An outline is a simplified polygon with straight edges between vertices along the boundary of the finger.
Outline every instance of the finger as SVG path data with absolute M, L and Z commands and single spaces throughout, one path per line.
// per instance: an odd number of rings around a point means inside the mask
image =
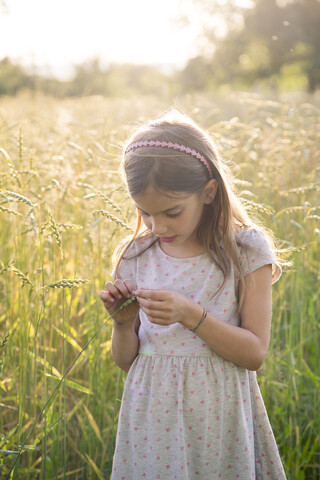
M 118 280 L 115 280 L 114 285 L 119 290 L 122 295 L 128 298 L 132 295 L 131 294 L 126 283 L 127 282 L 120 279 L 116 279 Z
M 140 306 L 148 309 L 151 311 L 159 310 L 160 311 L 164 311 L 169 309 L 169 308 L 166 302 L 163 301 L 146 299 L 139 297 L 137 297 L 137 299 L 139 303 Z
M 157 289 L 154 290 L 150 289 L 139 289 L 135 291 L 135 295 L 138 297 L 143 298 L 158 300 L 164 300 L 169 292 L 167 290 Z
M 130 297 L 135 293 L 133 293 L 137 288 L 135 284 L 129 279 L 126 279 L 123 281 L 126 286 L 128 290 L 128 297 Z
M 99 292 L 99 295 L 104 304 L 110 304 L 114 303 L 115 299 L 114 296 L 104 290 L 101 290 L 101 292 Z
M 111 294 L 114 298 L 121 299 L 123 298 L 123 296 L 127 297 L 127 295 L 128 291 L 126 286 L 123 282 L 122 280 L 118 279 L 113 283 L 108 281 L 105 285 L 106 291 Z
M 172 324 L 175 323 L 175 322 L 169 319 L 163 319 L 160 317 L 154 317 L 148 316 L 150 323 L 159 325 L 163 326 L 167 326 Z
M 155 309 L 151 309 L 146 307 L 141 307 L 141 310 L 149 317 L 151 317 L 155 319 L 167 320 L 170 319 L 172 315 L 167 311 L 163 311 Z
M 118 298 L 118 299 L 122 298 L 122 295 L 118 288 L 111 282 L 107 282 L 105 285 L 106 292 L 113 296 L 114 298 Z
M 99 292 L 99 295 L 102 301 L 105 302 L 114 301 L 114 297 L 109 294 L 108 292 L 103 290 Z

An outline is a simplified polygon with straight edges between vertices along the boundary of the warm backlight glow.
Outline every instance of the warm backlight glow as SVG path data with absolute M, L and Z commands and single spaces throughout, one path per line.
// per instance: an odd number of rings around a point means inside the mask
M 158 1 L 140 0 L 11 0 L 7 2 L 9 13 L 0 15 L 0 59 L 7 56 L 24 64 L 47 67 L 56 75 L 66 75 L 71 65 L 82 62 L 93 57 L 99 57 L 104 62 L 152 64 L 164 64 L 182 66 L 189 56 L 196 54 L 195 40 L 199 27 L 195 23 L 187 28 L 180 28 L 175 22 L 180 12 L 180 0 L 164 0 Z M 189 2 L 183 4 L 184 9 Z

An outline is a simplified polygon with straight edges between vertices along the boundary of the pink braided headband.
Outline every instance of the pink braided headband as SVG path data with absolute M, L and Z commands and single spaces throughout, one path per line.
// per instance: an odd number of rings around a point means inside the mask
M 176 143 L 161 141 L 156 141 L 150 140 L 152 141 L 141 141 L 133 143 L 128 146 L 125 151 L 126 153 L 137 148 L 150 146 L 151 147 L 172 148 L 172 149 L 187 153 L 191 155 L 201 161 L 207 169 L 212 180 L 213 176 L 209 164 L 205 157 L 201 155 L 201 154 L 190 148 Z

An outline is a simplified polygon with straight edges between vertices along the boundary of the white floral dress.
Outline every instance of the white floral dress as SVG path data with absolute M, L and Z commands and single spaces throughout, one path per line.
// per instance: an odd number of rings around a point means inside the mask
M 190 480 L 237 479 L 282 480 L 286 478 L 254 372 L 238 366 L 218 355 L 199 337 L 178 323 L 168 326 L 160 326 L 150 323 L 144 313 L 140 311 L 139 352 L 129 371 L 125 385 L 120 413 L 111 480 L 157 479 L 162 480 Z M 236 311 L 239 277 L 234 267 L 220 296 L 213 296 L 223 282 L 223 275 L 206 254 L 190 258 L 174 258 L 165 254 L 156 242 L 139 256 L 129 260 L 122 259 L 118 274 L 123 279 L 131 279 L 137 287 L 152 289 L 165 288 L 181 293 L 207 309 L 211 314 L 230 324 L 240 325 L 240 318 Z M 265 237 L 261 232 L 252 229 L 239 232 L 237 239 L 242 266 L 245 275 L 266 264 L 272 264 L 274 282 L 279 278 L 281 271 Z M 144 240 L 135 240 L 128 253 L 142 250 Z

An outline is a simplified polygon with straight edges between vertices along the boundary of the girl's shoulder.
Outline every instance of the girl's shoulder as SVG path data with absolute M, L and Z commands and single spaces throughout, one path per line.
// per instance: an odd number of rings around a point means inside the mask
M 142 235 L 135 238 L 129 245 L 126 249 L 124 253 L 123 258 L 124 260 L 128 260 L 133 259 L 140 255 L 147 250 L 150 246 L 156 242 L 156 237 L 153 235 L 147 234 L 149 235 Z
M 272 281 L 273 283 L 277 281 L 281 275 L 282 271 L 274 249 L 272 241 L 265 232 L 256 228 L 247 228 L 239 230 L 236 234 L 236 242 L 239 249 L 241 266 L 243 270 L 244 276 L 265 265 L 272 264 Z
M 271 249 L 271 245 L 266 234 L 262 231 L 256 228 L 252 227 L 252 228 L 248 227 L 237 231 L 236 236 L 236 242 L 239 247 L 244 248 L 250 248 L 267 249 Z
M 130 238 L 125 239 L 119 246 L 115 257 L 116 259 L 114 267 L 111 275 L 113 279 L 120 278 L 124 279 L 126 278 L 133 277 L 136 267 L 137 262 L 137 258 L 147 250 L 152 243 L 150 236 L 140 235 L 134 239 Z
M 121 279 L 129 278 L 133 279 L 135 277 L 137 264 L 137 259 L 143 256 L 155 242 L 156 238 L 152 235 L 141 235 L 132 240 L 128 240 L 122 247 L 123 254 L 121 254 L 120 259 L 116 265 L 112 273 L 112 278 L 123 278 Z

